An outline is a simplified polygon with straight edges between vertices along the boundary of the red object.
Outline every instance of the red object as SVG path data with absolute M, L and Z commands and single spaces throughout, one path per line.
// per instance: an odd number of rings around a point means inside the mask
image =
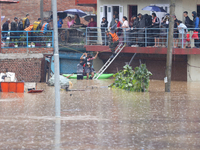
M 75 0 L 75 5 L 79 5 L 84 6 L 82 5 L 88 6 L 97 5 L 97 0 Z
M 24 93 L 24 82 L 1 82 L 1 86 L 2 92 L 11 92 L 20 93 Z
M 43 89 L 41 90 L 36 90 L 38 89 L 34 90 L 34 89 L 27 92 L 29 93 L 40 93 L 44 91 Z
M 190 42 L 190 35 L 191 34 L 187 33 L 186 40 L 188 42 Z
M 192 37 L 194 39 L 195 39 L 199 40 L 198 33 L 198 31 L 194 31 Z

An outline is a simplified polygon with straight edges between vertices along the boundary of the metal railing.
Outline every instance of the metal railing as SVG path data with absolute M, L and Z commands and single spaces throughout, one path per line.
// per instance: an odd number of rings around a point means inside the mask
M 53 30 L 48 30 L 47 32 L 46 30 L 44 34 L 42 31 L 4 31 L 0 32 L 2 33 L 1 39 L 2 43 L 2 48 L 29 48 L 42 47 L 46 47 L 50 48 L 54 47 L 54 37 Z
M 147 46 L 156 47 L 168 47 L 168 35 L 169 29 L 167 28 L 116 28 L 118 29 L 112 30 L 114 33 L 115 31 L 119 38 L 119 44 L 122 43 L 132 47 L 149 47 Z M 200 32 L 200 29 L 189 28 L 187 29 L 174 29 L 174 39 L 173 46 L 179 48 L 190 48 L 192 43 L 195 47 L 200 47 L 200 40 L 198 40 L 196 36 L 198 35 L 198 38 L 200 33 L 199 34 L 194 32 L 195 30 L 199 30 Z M 108 28 L 91 27 L 87 27 L 86 30 L 86 45 L 108 45 L 108 36 L 104 33 L 108 30 L 110 31 Z

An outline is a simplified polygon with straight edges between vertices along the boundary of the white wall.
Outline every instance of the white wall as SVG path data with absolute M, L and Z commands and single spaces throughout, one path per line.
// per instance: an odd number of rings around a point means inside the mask
M 141 9 L 149 5 L 154 4 L 170 4 L 170 1 L 168 0 L 97 0 L 97 13 L 98 17 L 100 13 L 99 7 L 102 5 L 107 5 L 105 4 L 111 5 L 115 4 L 118 5 L 122 5 L 123 7 L 124 16 L 127 16 L 127 18 L 129 14 L 128 11 L 129 11 L 128 8 L 129 5 L 137 5 L 138 7 L 138 13 L 147 14 L 145 13 L 150 14 L 150 12 L 148 11 L 144 11 Z M 176 0 L 176 4 L 175 13 L 178 19 L 183 21 L 184 20 L 183 13 L 184 11 L 188 11 L 189 15 L 189 16 L 192 20 L 192 14 L 191 16 L 192 11 L 196 11 L 197 7 L 197 4 L 200 4 L 200 0 Z M 98 27 L 100 24 L 100 19 L 98 19 Z
M 187 74 L 187 81 L 192 82 L 198 82 L 196 81 L 200 82 L 200 55 L 188 55 L 188 59 Z

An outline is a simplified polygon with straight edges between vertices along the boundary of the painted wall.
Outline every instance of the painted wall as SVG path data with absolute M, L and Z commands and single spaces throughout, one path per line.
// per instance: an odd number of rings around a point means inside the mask
M 188 55 L 188 59 L 187 74 L 187 81 L 192 82 L 196 82 L 198 81 L 199 83 L 200 79 L 200 55 Z
M 98 0 L 97 3 L 97 15 L 100 16 L 100 6 L 105 5 L 112 5 L 114 4 L 123 6 L 123 15 L 128 17 L 129 15 L 129 10 L 128 6 L 131 5 L 137 5 L 138 7 L 138 13 L 147 14 L 145 13 L 150 14 L 150 12 L 148 11 L 144 11 L 141 9 L 149 5 L 154 4 L 168 4 L 171 2 L 168 0 L 139 0 L 141 1 L 135 0 Z M 188 11 L 189 15 L 189 16 L 192 20 L 192 14 L 191 16 L 192 11 L 196 11 L 198 3 L 199 4 L 200 4 L 200 0 L 176 0 L 176 4 L 175 13 L 178 19 L 183 21 L 184 20 L 183 13 L 184 11 Z M 100 24 L 100 19 L 98 19 L 98 27 Z

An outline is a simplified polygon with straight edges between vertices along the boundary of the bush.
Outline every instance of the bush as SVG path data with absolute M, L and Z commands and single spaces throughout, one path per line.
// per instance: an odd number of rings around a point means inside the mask
M 130 91 L 140 92 L 144 92 L 148 91 L 149 83 L 149 77 L 153 74 L 147 69 L 145 64 L 141 64 L 139 67 L 137 67 L 133 70 L 132 71 L 132 67 L 128 65 L 126 65 L 122 68 L 124 69 L 120 71 L 114 75 L 115 79 L 114 81 L 116 81 L 110 86 L 113 88 L 118 88 Z

